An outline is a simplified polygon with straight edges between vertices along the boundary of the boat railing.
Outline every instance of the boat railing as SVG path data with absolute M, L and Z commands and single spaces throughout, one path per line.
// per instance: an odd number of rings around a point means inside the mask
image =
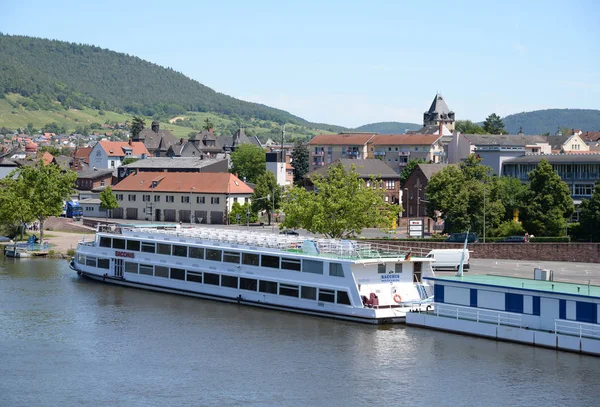
M 436 316 L 453 318 L 459 320 L 469 320 L 479 322 L 495 324 L 499 326 L 503 325 L 504 326 L 522 327 L 522 319 L 520 314 L 500 311 L 453 305 L 442 303 L 434 302 L 434 310 L 433 312 Z
M 562 334 L 567 335 L 576 336 L 580 338 L 587 338 L 600 339 L 600 324 L 587 323 L 575 321 L 571 321 L 556 319 L 555 322 L 555 334 Z

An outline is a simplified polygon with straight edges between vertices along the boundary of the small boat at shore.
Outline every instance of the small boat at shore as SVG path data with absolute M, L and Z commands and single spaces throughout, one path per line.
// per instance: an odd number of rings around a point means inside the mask
M 5 257 L 18 258 L 43 257 L 49 255 L 48 247 L 48 243 L 40 244 L 34 243 L 37 241 L 37 237 L 34 235 L 29 238 L 27 242 L 15 243 L 8 244 L 4 246 L 4 253 Z

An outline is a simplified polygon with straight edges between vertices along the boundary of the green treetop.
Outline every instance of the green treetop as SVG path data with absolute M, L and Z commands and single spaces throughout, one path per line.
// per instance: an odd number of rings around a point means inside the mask
M 595 184 L 593 193 L 591 199 L 583 199 L 580 208 L 580 225 L 584 236 L 592 241 L 600 241 L 600 180 L 597 180 Z
M 238 175 L 237 176 L 241 179 L 251 183 L 256 183 L 259 177 L 266 172 L 266 156 L 264 150 L 256 145 L 248 144 L 242 144 L 231 153 L 231 159 L 232 165 L 231 172 Z
M 497 114 L 493 113 L 488 116 L 484 122 L 483 128 L 487 134 L 506 134 L 506 130 L 504 128 L 504 124 L 501 118 Z
M 251 206 L 254 213 L 261 211 L 266 211 L 268 216 L 268 222 L 270 226 L 274 209 L 275 211 L 281 207 L 282 195 L 282 189 L 277 183 L 275 176 L 272 172 L 268 171 L 258 177 L 254 191 L 254 192 L 251 198 L 252 205 Z
M 106 217 L 108 217 L 108 211 L 111 210 L 111 211 L 119 207 L 118 201 L 112 191 L 112 187 L 108 186 L 99 194 L 100 204 L 100 209 L 106 210 Z
M 143 119 L 142 118 L 138 116 L 134 116 L 132 121 L 131 130 L 132 138 L 134 139 L 138 137 L 141 132 L 144 128 L 145 124 Z
M 301 140 L 296 142 L 293 149 L 291 153 L 292 163 L 294 169 L 293 171 L 294 185 L 302 185 L 305 176 L 309 170 L 309 151 L 305 144 Z

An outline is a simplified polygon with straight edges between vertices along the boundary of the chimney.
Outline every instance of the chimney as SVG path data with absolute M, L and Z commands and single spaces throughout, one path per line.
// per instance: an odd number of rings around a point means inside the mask
M 128 142 L 129 146 L 132 146 L 132 141 L 130 138 Z
M 439 123 L 439 136 L 442 136 L 443 134 L 443 124 L 441 120 Z
M 153 132 L 158 133 L 159 131 L 159 122 L 157 121 L 153 121 L 151 125 L 151 128 Z

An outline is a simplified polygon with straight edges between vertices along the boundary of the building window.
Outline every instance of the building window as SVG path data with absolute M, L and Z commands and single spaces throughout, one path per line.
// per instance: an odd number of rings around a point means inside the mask
M 119 201 L 123 201 L 123 194 L 116 194 L 116 199 Z
M 203 197 L 197 197 L 196 202 L 197 200 L 197 204 L 205 204 L 205 197 L 201 196 Z
M 128 201 L 136 201 L 136 195 L 134 194 L 129 194 L 128 197 Z
M 219 204 L 220 202 L 220 198 L 218 197 L 211 197 L 211 204 Z
M 174 196 L 172 195 L 168 196 L 166 196 L 166 202 L 169 203 L 174 203 Z
M 155 195 L 154 198 L 154 202 L 160 202 L 160 195 Z
M 188 196 L 182 196 L 181 199 L 181 203 L 188 204 L 190 203 L 190 197 Z
M 151 200 L 150 195 L 145 195 L 141 196 L 143 197 L 143 202 L 149 202 Z

